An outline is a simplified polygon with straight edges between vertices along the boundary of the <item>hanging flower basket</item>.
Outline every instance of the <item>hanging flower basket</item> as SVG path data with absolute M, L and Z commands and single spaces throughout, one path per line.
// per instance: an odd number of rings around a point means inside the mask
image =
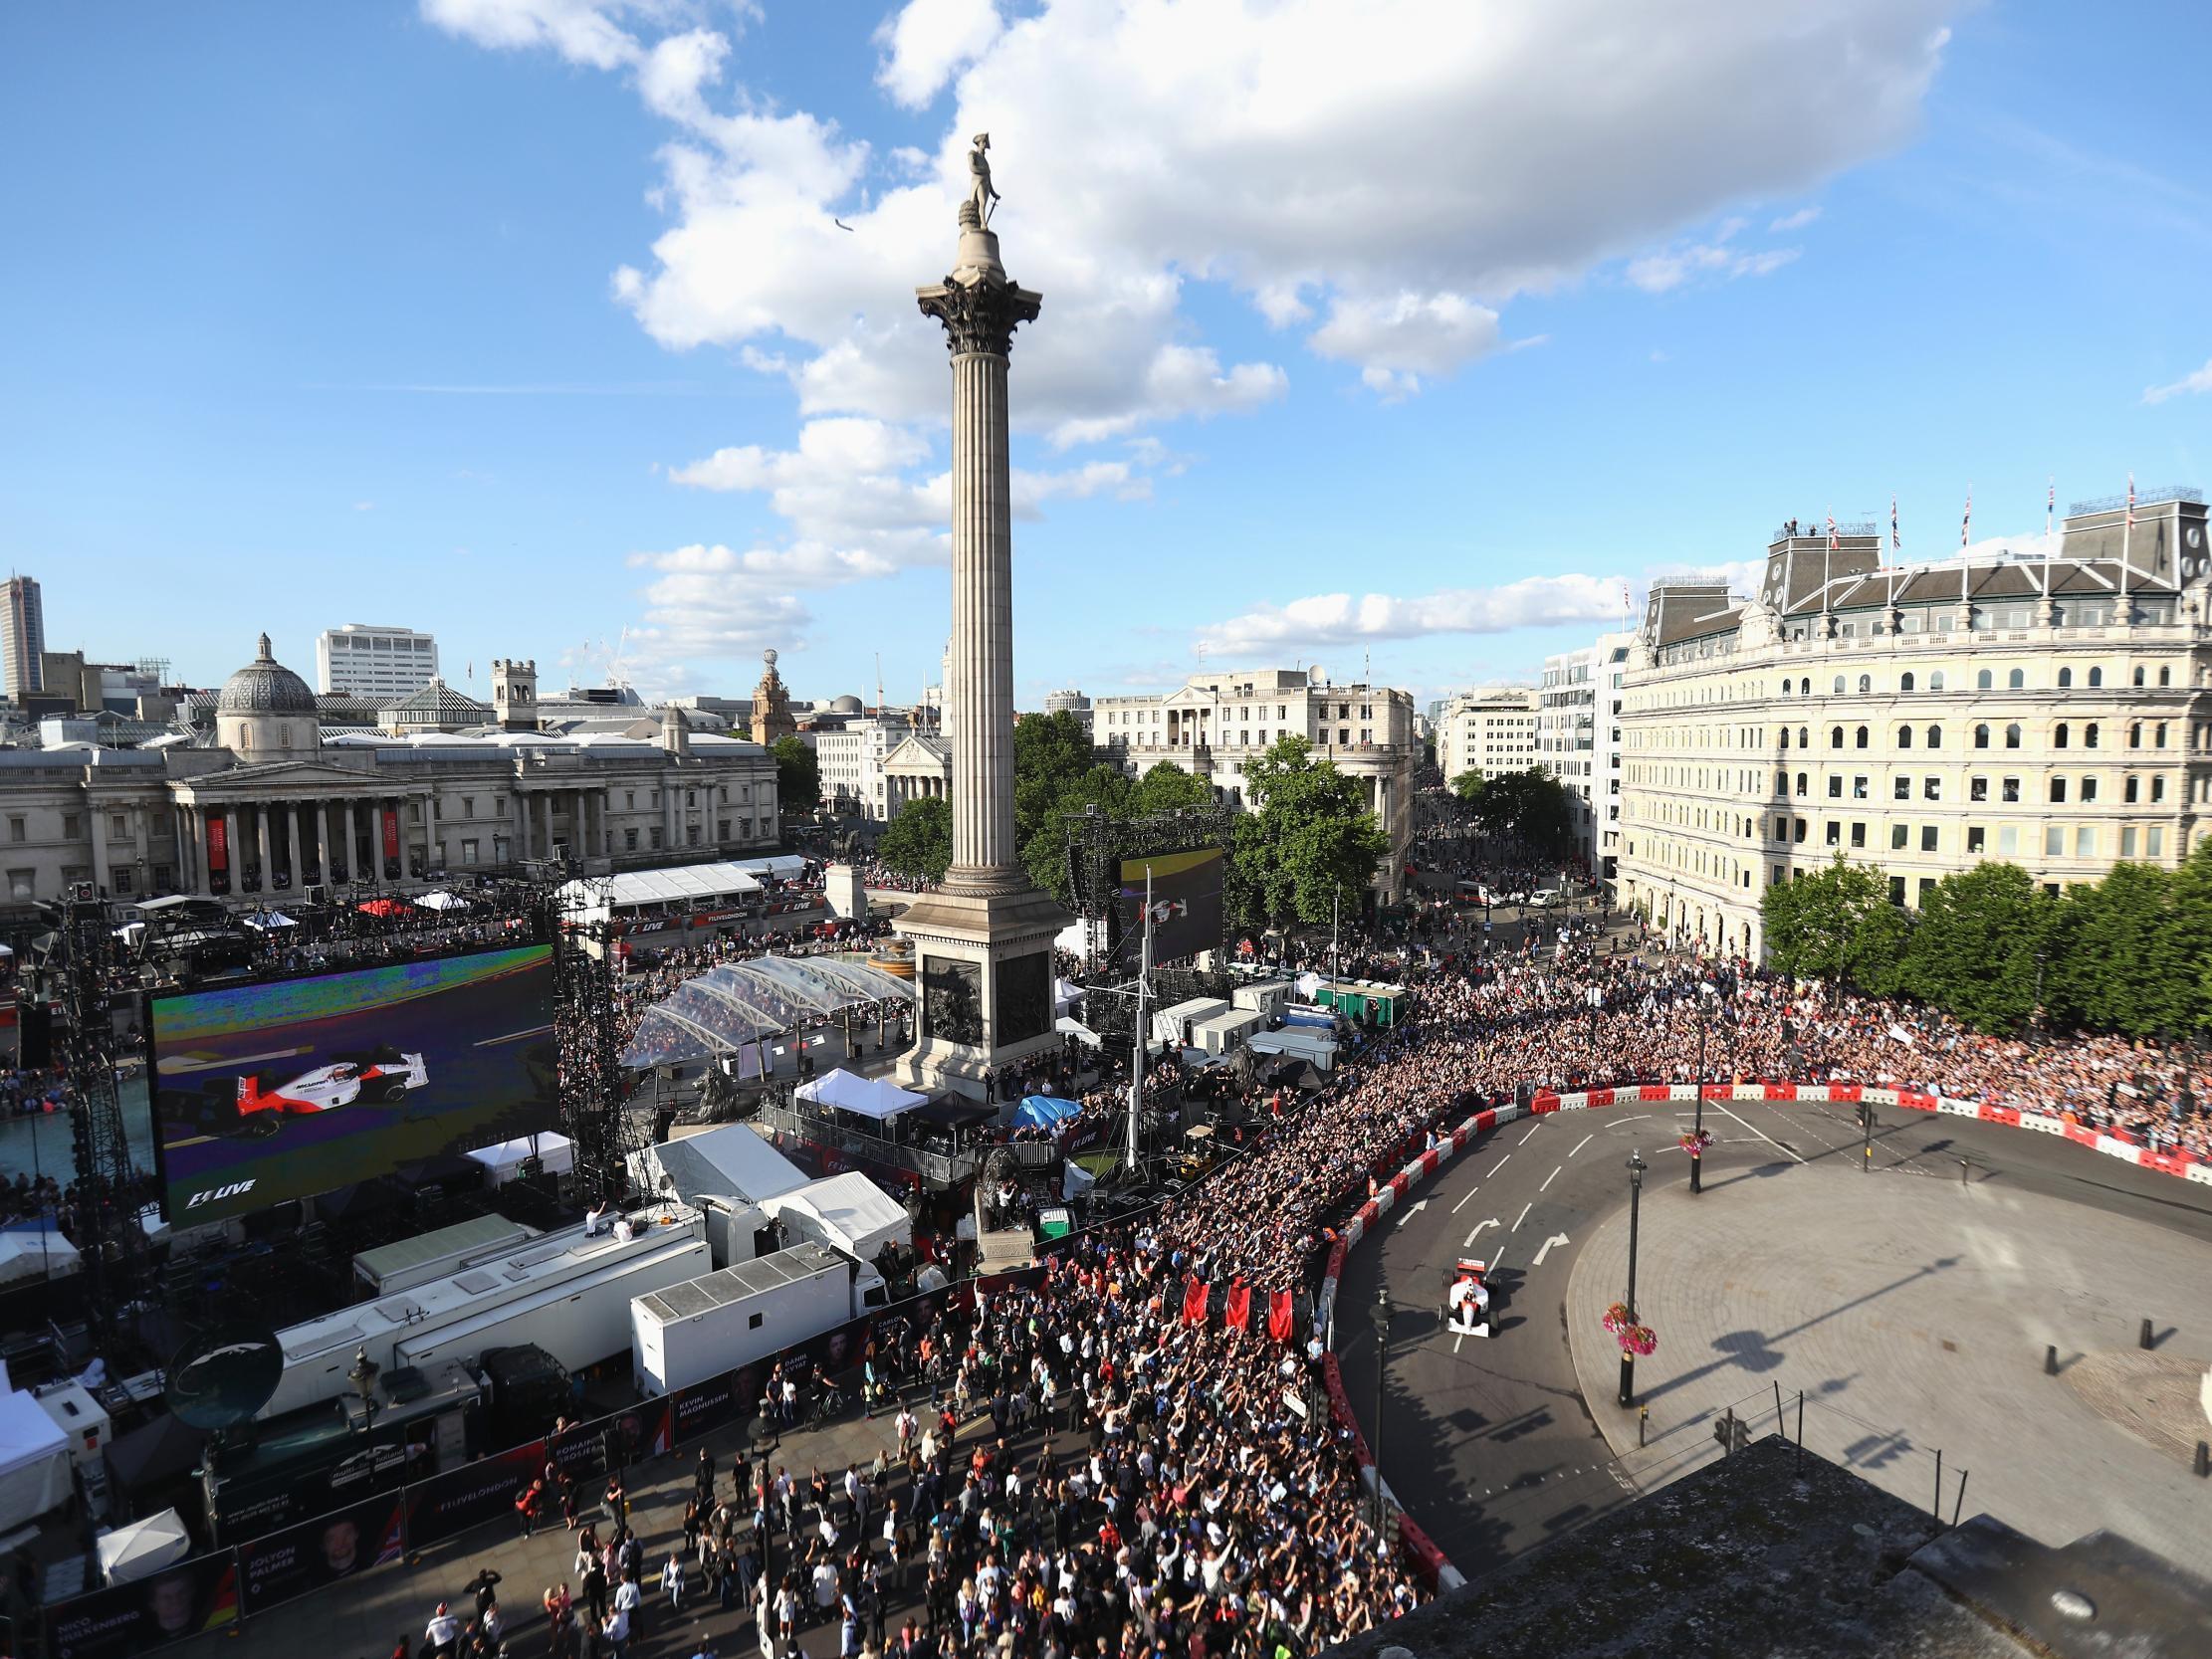
M 1678 1145 L 1693 1158 L 1699 1158 L 1703 1150 L 1713 1142 L 1713 1137 L 1710 1132 L 1699 1130 L 1683 1133 L 1679 1138 Z
M 1618 1336 L 1623 1332 L 1633 1328 L 1634 1321 L 1625 1303 L 1615 1303 L 1609 1307 L 1602 1320 L 1602 1327 L 1608 1333 Z
M 1618 1333 L 1618 1340 L 1624 1351 L 1640 1357 L 1650 1356 L 1657 1348 L 1657 1335 L 1651 1328 L 1643 1326 L 1633 1326 Z

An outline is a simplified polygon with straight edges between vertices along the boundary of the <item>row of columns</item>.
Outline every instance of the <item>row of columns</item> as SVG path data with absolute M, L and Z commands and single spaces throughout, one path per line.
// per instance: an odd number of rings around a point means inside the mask
M 290 877 L 287 890 L 296 893 L 312 883 L 333 883 L 338 853 L 350 883 L 394 879 L 386 869 L 386 822 L 393 824 L 399 879 L 410 875 L 409 854 L 420 853 L 426 866 L 438 862 L 431 854 L 442 842 L 434 792 L 355 798 L 185 805 L 178 813 L 181 884 L 195 894 L 212 896 L 218 867 L 212 825 L 221 823 L 226 893 L 244 894 L 247 867 L 258 870 L 261 895 L 276 893 L 275 876 L 281 869 Z M 593 788 L 517 790 L 507 819 L 465 820 L 466 827 L 494 837 L 485 864 L 553 856 L 557 848 L 577 857 L 610 857 L 606 796 Z M 403 812 L 410 802 L 419 808 L 421 834 L 412 834 Z M 566 820 L 564 834 L 555 830 L 556 809 Z
M 949 794 L 949 781 L 943 776 L 888 775 L 886 779 L 889 793 L 886 811 L 887 818 L 894 816 L 913 800 L 924 798 L 947 798 Z

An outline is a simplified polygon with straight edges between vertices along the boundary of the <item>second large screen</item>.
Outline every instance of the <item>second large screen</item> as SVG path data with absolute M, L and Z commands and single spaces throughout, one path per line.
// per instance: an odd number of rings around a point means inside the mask
M 555 1127 L 558 1107 L 551 948 L 534 945 L 151 998 L 150 1006 L 154 1126 L 160 1148 L 166 1215 L 177 1226 L 212 1221 L 381 1175 L 409 1162 L 477 1148 Z
M 1172 960 L 1220 946 L 1222 938 L 1222 852 L 1218 847 L 1124 859 L 1119 866 L 1120 910 L 1128 957 L 1135 960 L 1137 932 L 1141 930 L 1149 867 L 1153 900 L 1174 902 L 1180 908 L 1155 926 L 1153 956 L 1156 962 Z

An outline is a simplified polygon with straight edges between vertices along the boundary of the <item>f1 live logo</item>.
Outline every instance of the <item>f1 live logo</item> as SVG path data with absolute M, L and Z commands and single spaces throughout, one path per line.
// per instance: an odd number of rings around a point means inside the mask
M 195 1193 L 186 1203 L 187 1209 L 241 1195 L 250 1191 L 256 1183 L 256 1177 Z

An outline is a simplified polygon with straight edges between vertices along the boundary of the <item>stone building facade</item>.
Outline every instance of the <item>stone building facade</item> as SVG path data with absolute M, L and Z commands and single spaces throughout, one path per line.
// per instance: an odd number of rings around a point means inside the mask
M 1624 800 L 1619 898 L 1674 940 L 1759 958 L 1764 948 L 1760 904 L 1764 890 L 1843 856 L 1880 870 L 1895 904 L 1912 907 L 1939 879 L 1989 859 L 2017 863 L 2051 891 L 2098 879 L 2119 860 L 2174 866 L 2204 834 L 2212 774 L 2212 589 L 2205 506 L 2198 492 L 2179 490 L 2076 507 L 2055 546 L 2016 555 L 1885 566 L 1875 525 L 1829 536 L 1786 523 L 1771 542 L 1758 596 L 1738 600 L 1716 583 L 1655 586 L 1625 674 L 1622 752 Z

